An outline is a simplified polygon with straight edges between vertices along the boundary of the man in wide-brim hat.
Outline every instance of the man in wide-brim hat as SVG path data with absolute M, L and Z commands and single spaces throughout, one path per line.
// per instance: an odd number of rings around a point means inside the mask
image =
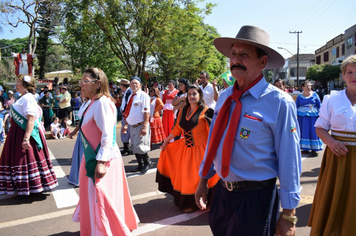
M 230 58 L 230 68 L 232 75 L 236 80 L 235 84 L 222 93 L 217 102 L 213 119 L 211 125 L 205 156 L 200 169 L 201 180 L 196 192 L 196 203 L 203 210 L 208 203 L 206 182 L 216 172 L 222 179 L 217 186 L 215 196 L 211 204 L 209 222 L 213 235 L 279 235 L 294 235 L 296 222 L 295 209 L 299 203 L 301 164 L 301 158 L 299 142 L 299 130 L 297 118 L 296 106 L 291 96 L 267 83 L 262 73 L 263 68 L 275 68 L 282 67 L 284 63 L 283 57 L 269 46 L 269 34 L 258 27 L 250 26 L 243 26 L 235 38 L 218 38 L 214 40 L 214 44 L 218 51 Z M 283 211 L 279 217 L 279 197 Z M 276 180 L 278 176 L 280 183 L 280 188 L 276 189 Z

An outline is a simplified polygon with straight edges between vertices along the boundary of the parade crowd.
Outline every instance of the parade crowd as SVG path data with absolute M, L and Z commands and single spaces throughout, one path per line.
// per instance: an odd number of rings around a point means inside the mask
M 72 138 L 78 133 L 73 152 L 69 183 L 79 187 L 80 199 L 73 216 L 73 221 L 80 222 L 81 235 L 128 235 L 138 227 L 139 219 L 132 203 L 122 159 L 123 155 L 134 155 L 138 165 L 130 171 L 145 174 L 150 168 L 157 164 L 156 180 L 159 191 L 168 193 L 173 196 L 175 205 L 186 214 L 210 207 L 209 224 L 213 235 L 295 235 L 297 220 L 296 211 L 300 198 L 301 156 L 315 157 L 326 147 L 308 225 L 311 227 L 311 235 L 352 235 L 356 228 L 356 219 L 352 214 L 356 208 L 356 185 L 352 170 L 356 168 L 356 55 L 346 58 L 341 66 L 342 76 L 348 88 L 327 94 L 323 88 L 313 88 L 311 81 L 304 81 L 300 88 L 286 87 L 283 80 L 277 80 L 271 85 L 263 78 L 263 69 L 278 68 L 284 65 L 284 58 L 269 46 L 269 34 L 256 26 L 243 26 L 234 38 L 216 38 L 213 43 L 217 50 L 230 59 L 230 70 L 234 82 L 231 86 L 225 80 L 221 89 L 206 71 L 202 71 L 194 81 L 186 79 L 170 80 L 165 84 L 156 81 L 146 84 L 137 76 L 114 83 L 109 81 L 104 72 L 98 68 L 87 69 L 80 80 L 78 89 L 70 85 L 67 80 L 55 87 L 53 95 L 46 86 L 40 94 L 35 94 L 35 80 L 31 75 L 19 74 L 16 83 L 16 93 L 10 90 L 5 93 L 1 87 L 0 106 L 0 143 L 5 143 L 0 160 L 0 194 L 16 194 L 18 199 L 55 188 L 58 184 L 49 157 L 44 131 L 50 131 L 54 139 Z M 161 148 L 158 164 L 152 162 L 148 152 L 157 147 Z M 123 146 L 121 151 L 116 142 L 116 135 L 121 135 Z M 121 133 L 116 133 L 117 122 L 121 122 Z

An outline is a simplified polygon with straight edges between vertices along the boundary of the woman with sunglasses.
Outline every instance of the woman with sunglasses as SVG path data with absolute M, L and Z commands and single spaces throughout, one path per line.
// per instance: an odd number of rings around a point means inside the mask
M 162 101 L 160 97 L 159 91 L 157 87 L 151 87 L 149 90 L 149 95 L 151 100 L 150 107 L 150 118 L 151 138 L 151 144 L 155 144 L 163 142 L 166 137 L 160 115 L 160 112 L 164 106 Z
M 200 178 L 198 173 L 200 165 L 203 159 L 205 150 L 207 145 L 207 141 L 211 119 L 213 115 L 213 110 L 207 107 L 204 102 L 202 89 L 195 85 L 190 85 L 187 91 L 187 101 L 185 107 L 179 112 L 176 124 L 169 135 L 165 140 L 161 147 L 162 149 L 157 166 L 156 182 L 158 183 L 158 189 L 163 192 L 167 192 L 173 196 L 175 205 L 186 213 L 195 212 L 198 208 L 195 202 L 194 195 L 199 183 Z M 212 189 L 220 178 L 216 175 L 208 181 L 209 192 L 208 199 L 212 200 Z M 171 143 L 168 142 L 174 137 L 180 134 L 182 131 L 184 135 L 184 140 L 183 138 Z
M 131 235 L 131 231 L 137 228 L 138 218 L 132 204 L 129 190 L 122 159 L 119 148 L 116 142 L 116 138 L 117 110 L 109 91 L 109 82 L 104 72 L 97 68 L 91 68 L 85 71 L 80 81 L 81 92 L 83 97 L 88 97 L 91 101 L 87 108 L 83 113 L 80 122 L 80 133 L 83 144 L 83 155 L 79 172 L 80 198 L 76 209 L 73 215 L 73 221 L 80 222 L 80 235 Z

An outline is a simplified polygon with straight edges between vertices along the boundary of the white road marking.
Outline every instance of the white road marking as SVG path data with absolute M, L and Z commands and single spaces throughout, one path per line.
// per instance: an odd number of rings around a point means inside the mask
M 147 193 L 146 193 L 133 196 L 131 198 L 132 201 L 138 201 L 136 200 L 146 199 L 150 197 L 154 197 L 165 194 L 165 193 L 158 191 L 152 191 Z
M 68 215 L 72 215 L 74 212 L 75 208 L 70 208 L 72 209 L 69 209 L 53 212 L 35 216 L 17 220 L 14 220 L 6 222 L 0 223 L 0 229 L 10 227 L 14 227 L 20 225 L 27 224 L 40 221 L 47 220 L 59 217 Z
M 140 176 L 144 175 L 139 172 L 135 172 L 137 173 L 126 174 L 126 177 L 129 178 L 139 176 Z M 152 168 L 154 169 L 149 169 L 146 173 L 146 174 L 153 173 L 157 171 L 157 168 Z
M 139 235 L 157 230 L 161 228 L 165 227 L 182 222 L 187 221 L 188 221 L 201 215 L 209 211 L 210 210 L 205 210 L 203 211 L 199 210 L 197 211 L 192 213 L 188 213 L 182 214 L 164 219 L 156 222 L 146 224 L 133 231 L 132 234 L 133 236 L 138 235 Z
M 54 189 L 52 191 L 53 196 L 55 200 L 58 209 L 59 208 L 63 208 L 77 205 L 78 201 L 79 201 L 79 197 L 74 188 L 70 187 L 67 177 L 63 170 L 55 158 L 53 154 L 49 148 L 48 150 L 50 155 L 52 166 L 57 178 L 58 184 L 58 186 Z

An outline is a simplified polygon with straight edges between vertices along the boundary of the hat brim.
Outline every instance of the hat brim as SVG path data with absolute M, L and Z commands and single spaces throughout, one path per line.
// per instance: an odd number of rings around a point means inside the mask
M 216 38 L 214 41 L 214 45 L 219 52 L 226 56 L 230 58 L 231 49 L 234 43 L 243 43 L 254 46 L 261 49 L 262 50 L 267 54 L 268 58 L 267 64 L 266 64 L 265 68 L 267 69 L 271 69 L 283 67 L 285 63 L 284 59 L 278 52 L 271 48 L 261 44 L 249 40 L 243 39 L 233 38 L 223 37 L 219 37 L 221 38 Z

